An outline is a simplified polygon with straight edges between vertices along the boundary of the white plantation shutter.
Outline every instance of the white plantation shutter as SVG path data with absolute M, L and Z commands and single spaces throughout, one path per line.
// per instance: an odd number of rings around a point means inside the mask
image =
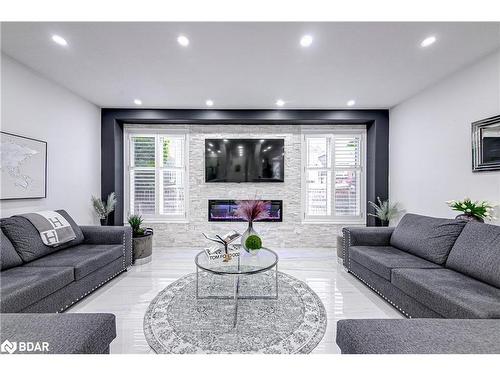
M 330 215 L 332 196 L 331 191 L 332 185 L 331 181 L 332 175 L 331 150 L 331 139 L 328 137 L 320 136 L 318 137 L 310 137 L 306 138 L 306 169 L 305 173 L 306 177 L 305 189 L 306 199 L 306 211 L 308 215 L 318 217 Z
M 185 153 L 184 148 L 184 138 L 174 138 L 167 136 L 160 136 L 160 143 L 162 146 L 162 171 L 161 175 L 162 181 L 162 203 L 160 207 L 160 214 L 167 215 L 182 215 L 185 211 L 185 199 L 184 192 L 185 188 L 184 184 L 185 178 L 184 174 L 185 164 L 184 157 Z
M 363 221 L 364 184 L 364 172 L 364 131 L 353 131 L 353 133 L 325 134 L 305 134 L 304 139 L 304 177 L 303 210 L 305 219 L 315 221 Z
M 156 211 L 155 174 L 155 170 L 145 170 L 133 169 L 131 172 L 131 201 L 131 213 L 139 213 L 142 215 L 154 215 Z
M 130 151 L 130 161 L 131 165 L 130 176 L 130 200 L 132 212 L 140 212 L 145 215 L 150 215 L 155 213 L 155 161 L 155 137 L 148 136 L 138 137 L 131 138 Z
M 169 219 L 177 220 L 186 218 L 186 191 L 187 187 L 186 174 L 186 134 L 165 134 L 161 133 L 139 134 L 132 132 L 128 135 L 128 158 L 129 162 L 128 179 L 128 195 L 129 202 L 127 215 L 132 214 L 139 214 L 148 220 L 157 218 L 162 220 Z
M 334 135 L 334 162 L 335 166 L 334 199 L 335 207 L 334 216 L 346 216 L 353 217 L 361 215 L 361 183 L 360 179 L 361 173 L 361 135 Z

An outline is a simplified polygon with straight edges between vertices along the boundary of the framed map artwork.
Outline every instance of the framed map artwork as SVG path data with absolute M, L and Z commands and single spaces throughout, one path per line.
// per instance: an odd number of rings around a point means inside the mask
M 0 132 L 1 184 L 0 199 L 4 200 L 17 199 L 29 199 L 46 198 L 47 184 L 47 142 L 4 132 Z

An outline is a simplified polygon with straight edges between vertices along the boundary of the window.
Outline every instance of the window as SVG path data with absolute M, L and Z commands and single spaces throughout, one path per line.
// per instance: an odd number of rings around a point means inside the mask
M 303 205 L 303 217 L 305 221 L 320 222 L 337 222 L 341 223 L 354 222 L 364 223 L 365 181 L 364 159 L 365 151 L 365 130 L 354 130 L 349 132 L 334 132 L 330 134 L 309 133 L 303 135 L 303 179 L 302 183 Z
M 126 198 L 125 217 L 131 214 L 140 214 L 148 221 L 175 221 L 187 219 L 186 211 L 187 193 L 187 153 L 186 134 L 173 134 L 156 131 L 147 132 L 143 131 L 126 130 L 126 139 L 125 158 L 128 162 L 126 168 Z

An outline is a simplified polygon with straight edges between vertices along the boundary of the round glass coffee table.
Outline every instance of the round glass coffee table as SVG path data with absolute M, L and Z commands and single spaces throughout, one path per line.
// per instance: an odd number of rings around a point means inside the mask
M 195 257 L 196 271 L 196 299 L 222 299 L 234 301 L 234 316 L 233 327 L 236 327 L 238 312 L 238 299 L 245 299 L 253 300 L 260 299 L 278 299 L 278 262 L 279 258 L 276 252 L 267 248 L 262 248 L 255 254 L 248 254 L 242 247 L 238 256 L 233 258 L 227 262 L 220 260 L 210 260 L 204 251 L 199 252 Z M 209 295 L 201 296 L 199 293 L 199 275 L 200 271 L 222 276 L 234 276 L 234 291 L 232 296 L 215 296 Z M 275 275 L 274 279 L 275 287 L 275 293 L 272 295 L 248 295 L 240 296 L 240 277 L 253 275 L 269 271 L 274 271 Z

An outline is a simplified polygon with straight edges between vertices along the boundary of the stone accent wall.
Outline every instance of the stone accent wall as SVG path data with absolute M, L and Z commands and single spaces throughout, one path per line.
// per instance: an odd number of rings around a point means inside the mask
M 204 246 L 207 242 L 201 232 L 223 234 L 233 229 L 242 233 L 246 228 L 246 223 L 234 222 L 208 222 L 208 199 L 283 199 L 283 222 L 275 223 L 255 223 L 254 228 L 262 237 L 265 246 L 298 248 L 311 247 L 336 248 L 336 237 L 345 225 L 331 224 L 319 224 L 301 223 L 301 129 L 307 126 L 287 125 L 187 125 L 189 133 L 189 223 L 169 223 L 147 224 L 155 229 L 155 246 L 168 247 L 187 247 Z M 204 156 L 205 138 L 283 138 L 285 146 L 285 183 L 205 183 Z M 187 128 L 184 124 L 177 128 Z

